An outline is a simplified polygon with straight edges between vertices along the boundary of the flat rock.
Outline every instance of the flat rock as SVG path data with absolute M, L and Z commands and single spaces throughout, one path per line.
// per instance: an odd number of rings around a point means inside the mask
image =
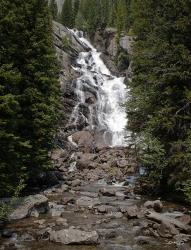
M 32 195 L 25 198 L 21 202 L 13 212 L 9 215 L 9 219 L 12 220 L 16 220 L 23 219 L 30 216 L 31 213 L 33 209 L 36 209 L 39 213 L 47 210 L 48 206 L 48 199 L 47 197 L 43 195 L 38 194 L 36 195 Z
M 92 198 L 84 196 L 84 197 L 79 198 L 76 202 L 76 205 L 80 207 L 83 207 L 92 208 L 96 205 L 99 205 L 100 204 L 100 200 L 97 198 Z
M 71 228 L 67 229 L 66 229 L 58 231 L 51 231 L 50 234 L 50 241 L 67 245 L 86 244 L 84 245 L 98 244 L 98 239 L 99 237 L 96 231 L 94 231 L 88 232 Z
M 98 191 L 104 196 L 115 196 L 116 192 L 117 191 L 113 188 L 114 189 L 110 188 L 102 188 Z

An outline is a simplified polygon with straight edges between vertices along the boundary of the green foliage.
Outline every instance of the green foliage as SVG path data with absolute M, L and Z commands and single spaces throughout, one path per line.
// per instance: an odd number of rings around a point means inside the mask
M 70 47 L 70 39 L 69 38 L 65 36 L 65 38 L 64 36 L 62 43 L 63 41 L 63 46 L 65 50 L 69 49 Z
M 127 111 L 129 119 L 128 126 L 132 131 L 135 136 L 137 141 L 148 131 L 154 143 L 150 145 L 147 139 L 145 148 L 150 150 L 144 151 L 144 155 L 149 156 L 146 162 L 142 159 L 144 164 L 152 166 L 148 168 L 148 176 L 152 175 L 153 169 L 155 169 L 155 176 L 160 179 L 160 183 L 156 181 L 156 185 L 160 185 L 164 188 L 172 187 L 177 189 L 181 186 L 183 182 L 187 183 L 190 179 L 191 163 L 190 150 L 191 152 L 190 135 L 191 112 L 190 105 L 191 55 L 191 47 L 190 26 L 189 21 L 191 17 L 191 8 L 189 0 L 182 0 L 178 2 L 171 0 L 167 0 L 158 2 L 153 0 L 136 0 L 131 3 L 132 8 L 131 10 L 133 21 L 133 31 L 137 37 L 136 41 L 134 45 L 133 63 L 132 67 L 133 71 L 133 78 L 130 84 L 130 97 L 127 104 Z M 161 157 L 159 152 L 153 155 L 153 151 L 156 145 L 164 154 L 165 166 L 163 166 L 163 161 L 160 161 Z M 155 159 L 158 153 L 159 160 Z
M 15 1 L 7 0 L 0 1 L 0 31 L 1 35 L 0 46 L 0 149 L 0 196 L 14 195 L 17 188 L 20 187 L 20 183 L 25 183 L 27 179 L 33 177 L 39 172 L 43 171 L 51 166 L 48 153 L 52 146 L 53 139 L 55 132 L 55 124 L 57 120 L 56 112 L 59 98 L 59 91 L 57 66 L 55 54 L 53 47 L 51 23 L 49 12 L 48 4 L 41 0 L 24 1 L 22 0 Z
M 93 34 L 96 30 L 103 29 L 108 26 L 110 26 L 118 28 L 118 32 L 120 33 L 122 31 L 127 31 L 130 27 L 130 1 L 128 0 L 117 0 L 119 1 L 111 0 L 80 0 L 80 4 L 78 13 L 80 13 L 79 16 L 77 15 L 81 22 L 85 22 L 80 26 L 91 34 Z M 78 25 L 78 22 L 76 22 L 76 25 Z
M 129 64 L 129 57 L 127 52 L 121 49 L 119 49 L 118 52 L 117 56 L 117 60 L 116 63 L 119 70 L 124 70 L 128 68 Z
M 52 16 L 53 20 L 56 20 L 57 18 L 58 13 L 58 9 L 56 0 L 51 0 L 49 4 L 49 6 Z
M 68 27 L 69 28 L 73 28 L 74 24 L 73 7 L 73 2 L 70 0 L 65 0 L 62 8 L 61 17 L 61 22 L 63 25 Z

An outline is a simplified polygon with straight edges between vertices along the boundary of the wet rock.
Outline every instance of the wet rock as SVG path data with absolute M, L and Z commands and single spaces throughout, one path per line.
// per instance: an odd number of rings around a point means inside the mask
M 107 188 L 102 188 L 98 191 L 104 196 L 115 196 L 116 192 L 115 189 Z
M 149 209 L 153 209 L 157 212 L 161 212 L 163 208 L 163 205 L 161 201 L 159 200 L 155 200 L 157 201 L 148 201 L 144 203 L 144 207 L 148 208 Z
M 82 197 L 78 199 L 77 198 L 76 205 L 80 207 L 92 208 L 96 205 L 99 205 L 100 204 L 100 200 L 97 198 L 84 197 L 86 196 Z
M 147 218 L 154 221 L 161 223 L 163 222 L 165 223 L 169 223 L 173 225 L 177 228 L 186 232 L 188 232 L 190 229 L 190 227 L 186 225 L 177 219 L 166 216 L 164 214 L 160 214 L 156 212 L 147 212 L 146 215 Z
M 138 213 L 139 213 L 137 205 L 133 205 L 135 206 L 120 206 L 120 210 L 123 214 L 124 212 L 128 218 L 136 218 L 138 217 Z
M 13 230 L 9 229 L 4 229 L 1 235 L 3 236 L 1 237 L 7 238 L 11 238 L 13 234 Z
M 118 208 L 112 206 L 106 205 L 102 205 L 97 207 L 96 206 L 97 211 L 101 213 L 102 213 L 117 212 L 118 210 Z
M 154 240 L 150 237 L 144 236 L 139 236 L 135 238 L 136 243 L 140 245 L 145 245 L 149 244 Z
M 174 225 L 167 221 L 162 221 L 162 222 L 160 226 L 157 231 L 160 236 L 166 238 L 170 238 L 174 236 L 175 235 L 179 234 L 179 232 L 175 227 Z
M 20 242 L 21 241 L 33 241 L 36 239 L 29 233 L 25 233 L 23 234 L 19 237 Z
M 30 216 L 32 209 L 34 209 L 35 208 L 39 213 L 47 211 L 48 205 L 48 198 L 43 195 L 38 194 L 36 195 L 32 195 L 25 198 L 21 202 L 13 212 L 9 215 L 9 219 L 12 220 L 17 220 L 25 218 Z
M 98 239 L 99 237 L 96 231 L 94 231 L 88 232 L 71 228 L 67 229 L 66 229 L 58 231 L 54 231 L 50 232 L 50 241 L 67 245 L 72 244 L 72 245 L 79 244 L 91 245 L 92 244 L 98 244 Z
M 134 206 L 131 206 L 127 207 L 126 212 L 127 213 L 125 213 L 127 217 L 131 219 L 132 218 L 137 218 L 138 216 L 138 208 L 135 204 Z
M 114 229 L 98 229 L 96 230 L 99 236 L 104 239 L 111 239 L 116 237 L 117 235 L 117 231 Z

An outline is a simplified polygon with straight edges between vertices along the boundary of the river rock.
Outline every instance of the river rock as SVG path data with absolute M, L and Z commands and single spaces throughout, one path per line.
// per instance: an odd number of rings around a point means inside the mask
M 135 206 L 120 206 L 120 210 L 123 214 L 124 212 L 128 218 L 134 218 L 138 217 L 138 213 L 139 213 L 137 205 L 133 205 Z
M 146 213 L 146 217 L 151 220 L 161 223 L 169 223 L 173 225 L 180 230 L 184 231 L 185 232 L 189 232 L 190 230 L 190 226 L 188 226 L 183 223 L 177 219 L 169 217 L 170 216 L 165 216 L 164 214 L 160 214 L 156 212 L 151 212 L 151 211 Z
M 32 210 L 35 209 L 39 212 L 45 212 L 48 208 L 48 198 L 43 195 L 38 194 L 36 195 L 32 195 L 25 198 L 21 202 L 13 212 L 9 215 L 9 219 L 12 220 L 16 220 L 23 219 L 30 216 Z
M 102 188 L 98 191 L 104 196 L 115 196 L 116 192 L 114 188 Z
M 71 184 L 72 187 L 76 187 L 81 185 L 81 180 L 77 179 L 75 180 L 73 180 Z
M 100 205 L 102 206 L 98 206 L 97 209 L 98 212 L 103 213 L 118 212 L 118 208 L 112 206 L 106 205 Z
M 170 238 L 174 236 L 175 235 L 179 234 L 179 232 L 175 227 L 173 224 L 168 221 L 165 221 L 163 220 L 160 226 L 157 231 L 160 236 L 166 238 Z
M 67 245 L 72 244 L 70 245 L 82 244 L 89 245 L 94 244 L 98 244 L 98 239 L 99 237 L 96 231 L 94 231 L 88 232 L 71 228 L 67 229 L 66 229 L 58 231 L 54 231 L 50 232 L 50 241 Z
M 80 207 L 92 208 L 96 205 L 99 205 L 100 204 L 100 200 L 97 198 L 84 197 L 86 196 L 82 197 L 78 199 L 77 198 L 76 205 Z
M 161 212 L 163 208 L 163 205 L 161 201 L 159 200 L 155 200 L 157 201 L 148 201 L 144 203 L 144 207 L 148 208 L 149 209 L 153 209 L 157 212 Z

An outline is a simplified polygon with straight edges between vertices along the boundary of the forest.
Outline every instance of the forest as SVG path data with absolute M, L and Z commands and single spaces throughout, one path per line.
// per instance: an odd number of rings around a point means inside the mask
M 71 205 L 72 214 L 74 204 L 82 204 L 78 200 L 74 202 L 70 195 L 82 191 L 79 187 L 104 179 L 107 183 L 105 189 L 99 190 L 99 196 L 89 196 L 96 204 L 89 204 L 90 200 L 86 199 L 88 209 L 95 206 L 97 213 L 104 214 L 112 206 L 108 197 L 121 196 L 121 190 L 115 190 L 114 195 L 107 185 L 129 182 L 128 189 L 133 185 L 133 191 L 127 191 L 132 195 L 145 195 L 152 200 L 158 197 L 165 200 L 171 197 L 171 202 L 179 202 L 190 209 L 191 199 L 191 0 L 65 0 L 61 1 L 51 0 L 0 0 L 0 203 L 0 246 L 1 244 L 1 221 L 6 222 L 13 205 L 10 201 L 38 195 L 47 195 L 53 184 L 58 184 L 52 193 L 59 193 L 64 186 L 64 192 L 68 192 L 63 202 L 56 201 L 58 207 Z M 107 208 L 99 207 L 95 200 L 101 195 L 108 198 Z M 168 223 L 173 225 L 175 236 L 177 228 L 181 232 L 190 232 L 168 218 Z M 152 207 L 158 214 L 161 210 L 161 203 L 153 203 Z M 125 213 L 128 218 L 139 218 L 138 214 L 130 216 L 125 209 Z M 125 123 L 124 131 L 119 131 L 120 123 Z M 85 189 L 84 196 L 88 196 L 90 189 Z M 35 206 L 29 213 L 39 210 Z M 132 176 L 136 179 L 136 183 L 131 183 Z M 113 87 L 111 91 L 108 86 L 109 82 Z M 154 216 L 151 210 L 150 219 Z M 60 219 L 59 226 L 64 224 Z M 164 225 L 170 230 L 169 224 Z M 52 241 L 58 241 L 52 236 Z M 82 240 L 82 245 L 87 240 Z M 126 143 L 122 143 L 121 137 Z

